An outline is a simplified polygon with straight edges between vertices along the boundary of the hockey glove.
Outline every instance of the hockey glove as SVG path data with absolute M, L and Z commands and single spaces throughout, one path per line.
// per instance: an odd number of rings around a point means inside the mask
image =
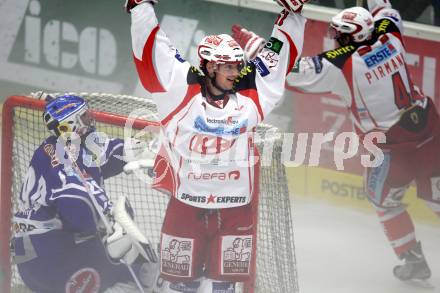
M 132 9 L 138 5 L 142 3 L 150 3 L 154 5 L 155 4 L 159 1 L 157 0 L 126 0 L 125 4 L 124 6 L 128 14 L 131 10 Z
M 382 8 L 392 8 L 392 6 L 389 0 L 368 0 L 367 2 L 368 10 L 372 13 Z
M 299 13 L 302 11 L 303 4 L 307 3 L 310 0 L 273 0 L 278 4 L 285 9 L 290 12 Z
M 132 138 L 124 140 L 124 161 L 127 162 L 123 169 L 126 174 L 130 174 L 137 170 L 142 169 L 149 169 L 153 167 L 155 158 L 158 151 L 158 140 L 154 139 L 148 143 L 146 142 Z
M 35 92 L 31 93 L 31 97 L 35 99 L 42 100 L 49 102 L 55 99 L 53 96 L 43 91 L 37 91 L 39 92 Z
M 242 48 L 246 56 L 247 60 L 250 60 L 254 59 L 264 46 L 266 42 L 263 38 L 251 31 L 249 31 L 238 24 L 234 24 L 231 28 L 232 36 Z

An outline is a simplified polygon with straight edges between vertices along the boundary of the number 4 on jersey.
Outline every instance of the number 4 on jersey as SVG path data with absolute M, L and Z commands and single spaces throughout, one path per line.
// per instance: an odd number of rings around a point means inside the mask
M 399 109 L 406 108 L 410 106 L 412 101 L 411 102 L 411 97 L 410 93 L 408 93 L 406 89 L 401 76 L 399 72 L 394 73 L 392 76 L 393 85 L 395 98 L 395 103 L 398 108 Z

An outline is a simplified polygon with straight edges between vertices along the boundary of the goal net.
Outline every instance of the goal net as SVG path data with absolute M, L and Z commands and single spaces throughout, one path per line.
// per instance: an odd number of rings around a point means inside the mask
M 255 215 L 258 219 L 256 266 L 253 277 L 254 281 L 241 287 L 243 292 L 279 293 L 293 293 L 298 292 L 291 212 L 291 207 L 287 185 L 286 174 L 281 160 L 282 136 L 273 126 L 259 126 L 257 137 L 262 138 L 257 141 L 260 150 L 262 161 L 267 162 L 261 167 L 260 180 L 259 212 Z M 11 218 L 18 208 L 17 199 L 31 159 L 34 151 L 49 134 L 41 120 L 45 102 L 34 98 L 21 96 L 11 96 L 3 104 L 2 125 L 2 161 L 0 210 L 1 220 L 0 230 L 1 266 L 0 274 L 1 292 L 31 292 L 22 282 L 13 261 L 13 248 L 10 244 L 12 233 Z M 105 190 L 113 201 L 120 195 L 127 195 L 135 211 L 135 221 L 156 248 L 160 240 L 160 231 L 169 197 L 150 188 L 148 184 L 131 175 L 122 174 L 105 181 Z M 83 94 L 78 94 L 88 101 L 97 122 L 97 129 L 111 137 L 124 137 L 124 125 L 130 114 L 141 109 L 154 114 L 157 109 L 151 100 L 128 96 L 104 94 Z M 157 136 L 158 124 L 149 117 L 140 116 L 133 122 L 134 135 L 142 130 L 142 139 L 151 140 Z M 269 144 L 271 152 L 264 150 Z

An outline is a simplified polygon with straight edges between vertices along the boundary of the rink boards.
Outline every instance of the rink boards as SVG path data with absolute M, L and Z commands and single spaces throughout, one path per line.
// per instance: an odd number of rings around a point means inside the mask
M 369 202 L 363 187 L 363 176 L 317 167 L 299 166 L 301 167 L 291 167 L 286 169 L 290 194 L 296 197 L 303 197 L 324 200 L 338 205 L 365 211 L 371 213 L 374 211 Z M 406 193 L 403 202 L 408 205 L 408 211 L 417 222 L 438 226 L 440 227 L 440 222 L 433 212 L 424 203 L 424 201 L 417 199 L 415 186 L 412 185 Z

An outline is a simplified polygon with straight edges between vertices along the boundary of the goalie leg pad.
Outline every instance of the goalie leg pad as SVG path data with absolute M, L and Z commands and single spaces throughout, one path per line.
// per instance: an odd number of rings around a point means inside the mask
M 156 283 L 159 277 L 159 263 L 156 263 L 148 262 L 141 265 L 138 275 L 139 279 L 142 284 L 146 289 L 151 290 L 156 286 Z
M 107 251 L 109 255 L 112 259 L 117 261 L 121 259 L 124 259 L 127 263 L 131 264 L 137 257 L 139 253 L 136 249 L 134 249 L 132 240 L 131 239 L 128 235 L 124 235 L 119 238 L 111 242 L 107 241 Z

